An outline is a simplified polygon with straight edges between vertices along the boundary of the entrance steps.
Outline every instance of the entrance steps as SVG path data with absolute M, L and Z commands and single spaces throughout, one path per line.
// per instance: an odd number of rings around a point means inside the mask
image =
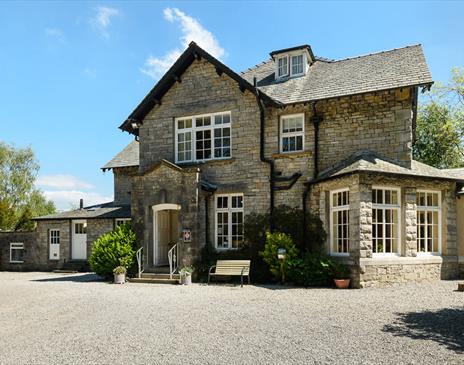
M 167 273 L 154 273 L 144 272 L 141 274 L 141 278 L 131 278 L 129 282 L 142 283 L 165 284 L 178 284 L 180 279 L 180 275 L 178 274 L 173 274 L 171 279 L 169 274 Z

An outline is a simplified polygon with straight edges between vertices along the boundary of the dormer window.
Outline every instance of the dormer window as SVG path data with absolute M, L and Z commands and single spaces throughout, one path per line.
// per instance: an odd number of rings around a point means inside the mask
M 288 56 L 286 56 L 278 58 L 278 75 L 279 79 L 281 77 L 288 76 Z
M 303 64 L 304 60 L 303 54 L 299 54 L 301 55 L 296 55 L 291 57 L 291 62 L 292 68 L 291 72 L 292 76 L 300 75 L 304 73 L 304 68 Z

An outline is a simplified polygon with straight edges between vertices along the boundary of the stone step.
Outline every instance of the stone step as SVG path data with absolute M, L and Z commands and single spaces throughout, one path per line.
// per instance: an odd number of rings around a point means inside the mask
M 159 279 L 170 279 L 170 274 L 164 273 L 149 273 L 143 272 L 141 275 L 142 278 Z M 178 274 L 172 274 L 172 279 L 176 279 L 178 280 L 180 279 L 180 275 Z
M 151 278 L 143 277 L 141 278 L 132 278 L 131 277 L 130 282 L 135 283 L 141 283 L 160 284 L 179 284 L 179 280 L 178 279 L 160 278 Z
M 169 266 L 163 266 L 159 267 L 148 267 L 144 269 L 144 273 L 165 273 L 169 274 L 170 271 Z

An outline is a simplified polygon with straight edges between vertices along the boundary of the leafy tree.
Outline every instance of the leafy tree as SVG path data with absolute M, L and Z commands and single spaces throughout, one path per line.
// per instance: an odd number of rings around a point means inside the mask
M 429 101 L 419 109 L 416 132 L 416 141 L 413 150 L 413 155 L 415 159 L 438 168 L 451 168 L 464 166 L 464 147 L 463 143 L 464 133 L 464 69 L 455 68 L 452 71 L 451 81 L 446 85 L 437 85 L 434 89 Z
M 0 230 L 19 230 L 34 229 L 34 223 L 30 218 L 40 215 L 50 214 L 55 212 L 55 208 L 54 204 L 46 199 L 40 191 L 34 188 L 34 185 L 39 167 L 31 148 L 19 148 L 0 142 Z

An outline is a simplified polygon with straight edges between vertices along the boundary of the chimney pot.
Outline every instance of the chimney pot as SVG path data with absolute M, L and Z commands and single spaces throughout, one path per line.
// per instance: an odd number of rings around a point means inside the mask
M 83 209 L 84 207 L 84 203 L 83 199 L 80 199 L 80 209 Z

